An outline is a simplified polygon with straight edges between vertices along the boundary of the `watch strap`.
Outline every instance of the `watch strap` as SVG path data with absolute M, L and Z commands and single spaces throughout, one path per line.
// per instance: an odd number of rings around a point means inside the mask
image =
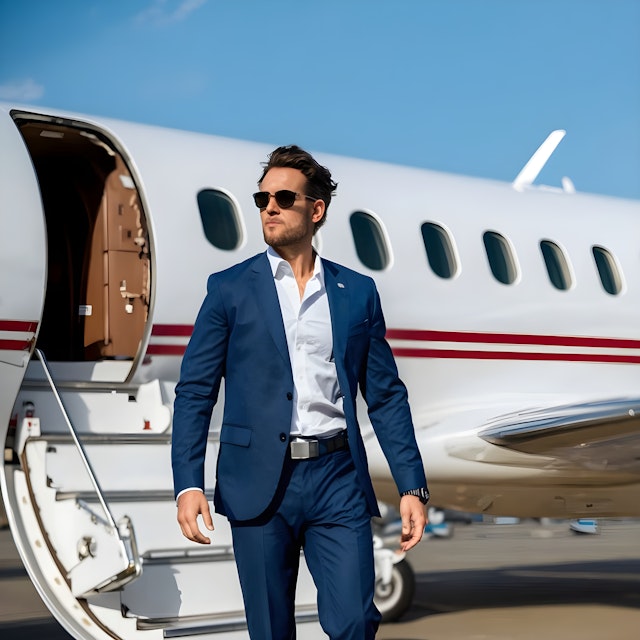
M 423 504 L 427 504 L 430 496 L 428 489 L 425 487 L 409 490 L 402 492 L 401 496 L 412 495 L 418 497 Z

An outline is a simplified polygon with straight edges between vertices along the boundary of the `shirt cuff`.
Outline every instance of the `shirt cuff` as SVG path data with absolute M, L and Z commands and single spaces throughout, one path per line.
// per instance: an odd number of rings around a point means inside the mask
M 182 490 L 177 494 L 176 499 L 176 504 L 181 495 L 182 495 L 187 492 L 190 491 L 196 490 L 202 492 L 200 493 L 204 493 L 204 491 L 199 487 L 190 487 Z

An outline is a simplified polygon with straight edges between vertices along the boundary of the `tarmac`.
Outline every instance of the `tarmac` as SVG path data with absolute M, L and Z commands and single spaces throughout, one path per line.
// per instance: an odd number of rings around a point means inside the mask
M 385 640 L 640 640 L 640 520 L 600 520 L 598 535 L 582 535 L 571 532 L 566 522 L 521 522 L 513 524 L 478 523 L 454 525 L 452 538 L 428 538 L 408 555 L 416 575 L 416 590 L 412 607 L 398 622 L 382 624 L 377 639 Z M 0 639 L 5 640 L 67 640 L 71 638 L 48 612 L 23 569 L 8 529 L 0 529 Z

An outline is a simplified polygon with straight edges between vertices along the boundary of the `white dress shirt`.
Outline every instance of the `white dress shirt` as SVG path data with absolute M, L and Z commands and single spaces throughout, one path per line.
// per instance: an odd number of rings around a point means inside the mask
M 280 305 L 293 375 L 294 389 L 291 435 L 312 436 L 330 436 L 346 428 L 346 423 L 333 353 L 333 336 L 329 305 L 324 280 L 323 266 L 320 257 L 316 255 L 313 275 L 306 284 L 304 294 L 301 300 L 297 283 L 290 264 L 269 247 L 267 253 L 273 274 Z

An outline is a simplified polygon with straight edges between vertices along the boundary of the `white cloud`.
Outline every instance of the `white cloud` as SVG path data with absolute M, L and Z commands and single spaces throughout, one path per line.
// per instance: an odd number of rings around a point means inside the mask
M 21 101 L 32 101 L 40 99 L 44 94 L 45 91 L 43 86 L 37 83 L 31 78 L 20 80 L 7 82 L 0 85 L 0 99 L 4 100 Z
M 155 26 L 159 26 L 173 23 L 181 21 L 185 19 L 193 12 L 205 4 L 208 0 L 153 0 L 152 5 L 136 16 L 136 21 L 144 23 L 149 23 Z

